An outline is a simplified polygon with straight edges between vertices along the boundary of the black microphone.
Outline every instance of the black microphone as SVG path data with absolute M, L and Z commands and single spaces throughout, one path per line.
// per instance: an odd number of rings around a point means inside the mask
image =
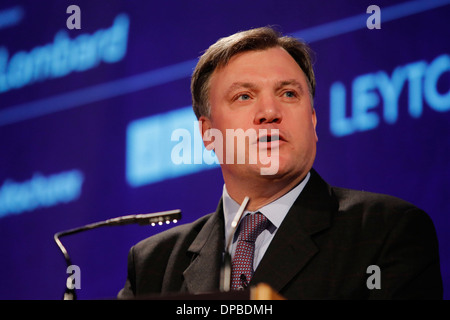
M 154 226 L 159 225 L 174 223 L 181 219 L 181 210 L 174 210 L 154 213 L 131 215 L 123 216 L 89 224 L 84 226 L 60 232 L 59 232 L 54 235 L 54 240 L 63 254 L 68 267 L 72 265 L 70 257 L 66 249 L 63 245 L 59 238 L 84 231 L 106 226 L 115 226 L 131 224 L 148 225 Z M 76 300 L 76 293 L 74 288 L 68 288 L 66 283 L 66 290 L 64 294 L 64 300 Z
M 221 279 L 220 290 L 223 292 L 229 292 L 231 285 L 231 255 L 230 250 L 231 244 L 239 222 L 242 215 L 250 199 L 246 196 L 243 201 L 240 207 L 231 224 L 231 231 L 227 240 L 225 249 L 223 265 L 221 271 Z

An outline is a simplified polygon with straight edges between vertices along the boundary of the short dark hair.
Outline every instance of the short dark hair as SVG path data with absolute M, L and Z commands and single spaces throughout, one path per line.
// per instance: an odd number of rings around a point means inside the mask
M 306 76 L 312 103 L 315 92 L 315 78 L 312 66 L 312 52 L 308 45 L 296 38 L 288 36 L 283 36 L 277 31 L 270 27 L 263 27 L 239 32 L 227 37 L 219 39 L 217 42 L 210 46 L 200 58 L 191 78 L 191 89 L 193 109 L 197 117 L 204 116 L 210 117 L 209 90 L 209 84 L 211 76 L 216 69 L 225 66 L 233 56 L 239 53 L 250 51 L 264 50 L 275 47 L 280 47 L 286 50 L 290 54 L 300 67 Z

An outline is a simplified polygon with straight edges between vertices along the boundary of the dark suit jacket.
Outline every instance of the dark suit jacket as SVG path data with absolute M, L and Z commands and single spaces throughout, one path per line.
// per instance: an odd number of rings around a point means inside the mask
M 253 276 L 250 286 L 262 282 L 267 283 L 287 299 L 442 299 L 443 292 L 439 261 L 438 244 L 433 223 L 426 213 L 404 201 L 390 196 L 333 187 L 329 185 L 312 169 L 310 180 L 286 216 Z M 215 213 L 205 216 L 192 223 L 178 226 L 142 241 L 130 250 L 128 264 L 128 276 L 125 286 L 119 293 L 118 298 L 142 297 L 153 294 L 167 294 L 176 292 L 201 293 L 218 291 L 224 244 L 224 222 L 221 201 Z M 379 267 L 381 289 L 368 288 L 367 282 L 373 283 L 375 272 L 367 269 L 371 264 Z

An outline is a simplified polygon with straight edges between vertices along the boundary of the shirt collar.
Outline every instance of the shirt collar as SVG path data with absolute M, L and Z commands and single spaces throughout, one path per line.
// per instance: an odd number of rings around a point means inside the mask
M 309 171 L 308 173 L 301 183 L 292 189 L 287 193 L 276 200 L 262 207 L 258 211 L 265 215 L 273 225 L 278 229 L 287 214 L 289 210 L 304 188 L 310 177 Z M 239 209 L 240 205 L 229 196 L 225 184 L 223 190 L 223 207 L 225 223 L 225 230 L 227 238 L 232 231 L 231 228 L 231 224 Z M 251 211 L 245 210 L 242 215 L 241 219 L 248 213 L 252 213 Z

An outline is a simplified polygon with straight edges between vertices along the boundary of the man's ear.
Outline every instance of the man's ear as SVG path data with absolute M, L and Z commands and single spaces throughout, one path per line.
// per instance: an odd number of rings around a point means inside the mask
M 312 121 L 313 125 L 316 138 L 316 142 L 318 142 L 318 138 L 316 128 L 317 122 L 317 118 L 316 113 L 314 108 L 312 111 Z
M 205 148 L 209 151 L 214 149 L 214 141 L 210 141 L 212 140 L 212 136 L 211 132 L 212 126 L 211 121 L 208 117 L 202 116 L 199 119 L 199 128 Z

